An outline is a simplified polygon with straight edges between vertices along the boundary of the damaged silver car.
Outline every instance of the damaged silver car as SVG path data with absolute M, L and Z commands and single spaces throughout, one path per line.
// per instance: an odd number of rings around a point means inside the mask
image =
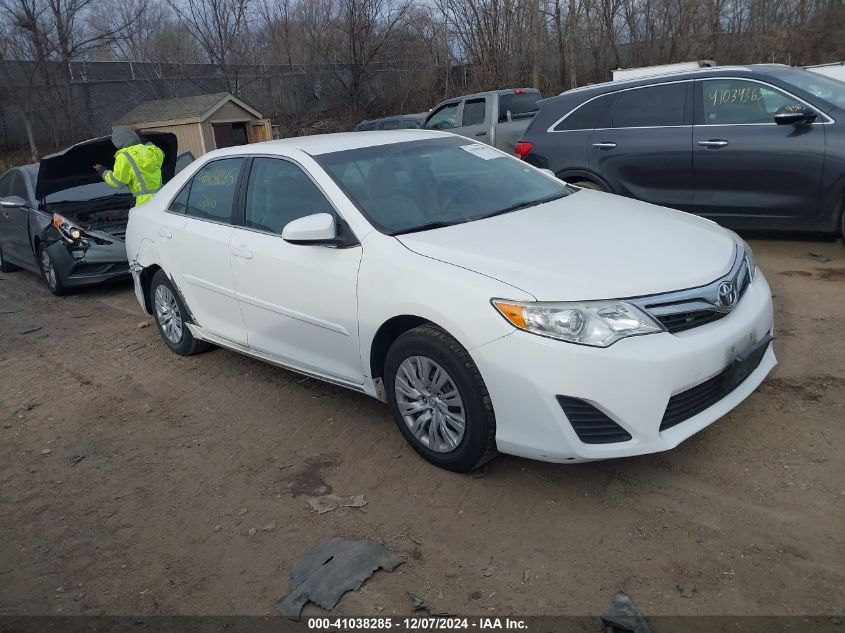
M 124 239 L 133 196 L 126 188 L 114 189 L 102 181 L 92 165 L 101 164 L 109 168 L 113 165 L 115 149 L 109 136 L 83 142 L 41 159 L 40 163 L 13 168 L 0 177 L 0 271 L 7 272 L 20 268 L 40 274 L 53 295 L 63 295 L 75 288 L 130 277 Z M 144 141 L 153 143 L 163 150 L 165 158 L 162 168 L 162 183 L 169 181 L 177 169 L 177 139 L 172 133 L 151 133 L 141 135 Z

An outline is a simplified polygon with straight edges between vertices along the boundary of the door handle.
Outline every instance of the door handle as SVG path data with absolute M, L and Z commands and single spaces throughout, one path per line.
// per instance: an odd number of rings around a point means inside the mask
M 230 252 L 234 256 L 245 259 L 250 260 L 253 258 L 253 253 L 245 248 L 232 248 Z
M 594 143 L 593 146 L 595 148 L 604 150 L 616 148 L 617 144 L 613 142 L 600 142 L 598 143 Z
M 159 231 L 159 235 L 163 238 L 167 239 L 171 239 L 172 237 L 172 233 L 164 228 L 160 228 Z
M 707 140 L 699 141 L 697 145 L 708 148 L 718 148 L 726 146 L 729 144 L 727 140 L 716 139 L 714 140 Z
M 475 135 L 477 137 L 486 136 L 488 132 L 484 131 L 480 131 L 482 132 L 476 132 Z

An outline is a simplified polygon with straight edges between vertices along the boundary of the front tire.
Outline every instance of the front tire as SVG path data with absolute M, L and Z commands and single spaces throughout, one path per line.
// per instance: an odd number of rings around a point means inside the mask
M 212 347 L 209 343 L 195 338 L 188 329 L 185 318 L 188 313 L 178 292 L 167 276 L 162 270 L 158 270 L 153 277 L 150 287 L 150 303 L 153 308 L 153 314 L 156 325 L 163 340 L 173 352 L 183 356 L 188 356 L 203 352 Z
M 51 293 L 57 296 L 62 296 L 67 294 L 68 290 L 64 285 L 55 266 L 46 246 L 43 243 L 39 245 L 39 268 L 43 279 Z
M 468 472 L 477 468 L 496 456 L 495 431 L 495 416 L 489 394 L 478 369 L 466 350 L 453 337 L 430 323 L 405 332 L 392 345 L 388 352 L 385 365 L 385 385 L 390 406 L 400 432 L 419 454 L 434 465 L 456 472 Z

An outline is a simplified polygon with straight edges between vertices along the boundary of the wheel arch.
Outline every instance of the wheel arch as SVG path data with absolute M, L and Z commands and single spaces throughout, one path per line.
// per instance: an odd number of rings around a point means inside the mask
M 555 174 L 560 179 L 575 185 L 580 181 L 589 181 L 601 186 L 607 191 L 613 193 L 614 189 L 607 181 L 607 180 L 598 174 L 592 171 L 581 169 L 565 169 Z
M 454 333 L 430 318 L 426 318 L 415 314 L 405 314 L 392 317 L 387 320 L 377 329 L 370 345 L 369 361 L 370 375 L 373 380 L 384 379 L 384 369 L 388 351 L 393 343 L 403 334 L 421 325 L 428 324 L 436 327 L 458 340 Z
M 151 294 L 150 290 L 151 290 L 152 279 L 159 270 L 164 270 L 157 264 L 152 264 L 140 270 L 139 279 L 144 301 L 144 307 L 148 314 L 153 314 L 153 308 Z

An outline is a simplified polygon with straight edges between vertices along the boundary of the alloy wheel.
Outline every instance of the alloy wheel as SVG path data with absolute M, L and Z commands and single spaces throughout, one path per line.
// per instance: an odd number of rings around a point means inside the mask
M 156 289 L 155 294 L 155 303 L 156 317 L 166 338 L 173 344 L 178 344 L 182 338 L 183 332 L 183 323 L 180 309 L 175 297 L 169 288 L 163 285 L 159 285 Z
M 465 434 L 466 427 L 465 408 L 455 382 L 445 369 L 435 361 L 425 356 L 412 356 L 405 359 L 398 367 L 395 382 L 395 393 L 397 406 L 401 415 L 414 437 L 428 449 L 440 453 L 448 453 L 458 448 Z
M 56 288 L 56 273 L 50 257 L 46 249 L 42 249 L 41 254 L 41 266 L 46 281 L 50 288 Z

